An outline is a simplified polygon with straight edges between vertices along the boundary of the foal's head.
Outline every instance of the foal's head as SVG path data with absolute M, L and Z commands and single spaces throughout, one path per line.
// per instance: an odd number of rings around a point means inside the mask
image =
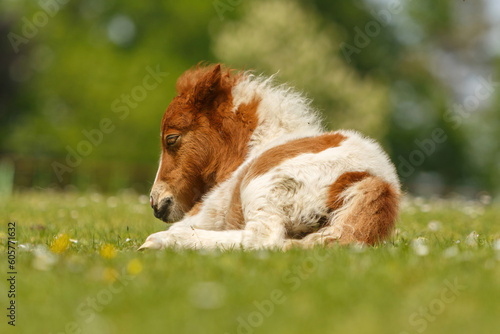
M 232 75 L 229 70 L 222 70 L 220 65 L 205 67 L 197 67 L 186 72 L 177 80 L 176 89 L 178 94 L 169 105 L 163 117 L 161 127 L 161 155 L 159 167 L 151 193 L 151 203 L 156 217 L 166 222 L 178 220 L 195 205 L 208 190 L 228 176 L 244 159 L 249 134 L 254 128 L 241 123 L 239 113 L 234 111 L 231 90 L 241 75 Z

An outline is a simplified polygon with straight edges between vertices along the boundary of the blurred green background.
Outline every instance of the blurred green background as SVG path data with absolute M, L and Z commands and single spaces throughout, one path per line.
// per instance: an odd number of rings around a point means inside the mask
M 270 75 L 278 72 L 277 81 L 289 83 L 307 94 L 325 115 L 325 123 L 329 129 L 348 128 L 359 130 L 381 141 L 396 164 L 406 190 L 421 195 L 446 195 L 457 193 L 470 197 L 499 195 L 500 188 L 500 3 L 495 0 L 426 0 L 412 1 L 360 0 L 349 2 L 320 0 L 260 1 L 226 0 L 204 1 L 58 0 L 24 1 L 3 0 L 0 6 L 0 191 L 7 194 L 24 188 L 95 190 L 113 192 L 121 188 L 132 188 L 141 193 L 147 193 L 154 179 L 159 155 L 159 128 L 162 115 L 174 95 L 174 82 L 182 72 L 201 61 L 221 62 L 238 69 L 243 68 Z

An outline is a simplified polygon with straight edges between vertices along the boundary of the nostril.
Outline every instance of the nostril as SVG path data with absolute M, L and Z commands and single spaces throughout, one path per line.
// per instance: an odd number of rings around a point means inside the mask
M 164 221 L 167 221 L 171 211 L 171 207 L 175 200 L 171 197 L 165 197 L 159 200 L 156 198 L 151 197 L 151 202 L 153 210 L 153 212 L 155 217 Z

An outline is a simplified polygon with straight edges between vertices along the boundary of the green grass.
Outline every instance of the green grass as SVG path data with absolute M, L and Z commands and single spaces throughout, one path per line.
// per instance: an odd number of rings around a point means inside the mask
M 396 234 L 389 242 L 374 248 L 343 247 L 309 250 L 242 252 L 165 251 L 140 253 L 135 250 L 149 234 L 165 228 L 164 224 L 152 218 L 147 197 L 126 193 L 112 197 L 96 194 L 81 195 L 72 193 L 28 192 L 0 200 L 3 226 L 0 230 L 2 279 L 0 285 L 1 316 L 0 332 L 41 333 L 332 333 L 497 333 L 500 325 L 500 205 L 475 202 L 415 199 L 405 202 Z M 6 250 L 8 221 L 15 221 L 17 228 L 16 296 L 17 318 L 15 329 L 7 325 L 7 264 Z M 61 235 L 58 240 L 60 254 L 53 253 L 55 236 Z

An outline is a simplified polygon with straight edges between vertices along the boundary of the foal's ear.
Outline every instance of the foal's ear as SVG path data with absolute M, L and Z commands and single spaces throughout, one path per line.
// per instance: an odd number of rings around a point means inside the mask
M 212 102 L 217 96 L 221 90 L 221 80 L 222 74 L 221 65 L 217 64 L 214 69 L 208 72 L 201 77 L 200 78 L 194 87 L 193 97 L 195 104 L 200 105 L 205 105 Z

